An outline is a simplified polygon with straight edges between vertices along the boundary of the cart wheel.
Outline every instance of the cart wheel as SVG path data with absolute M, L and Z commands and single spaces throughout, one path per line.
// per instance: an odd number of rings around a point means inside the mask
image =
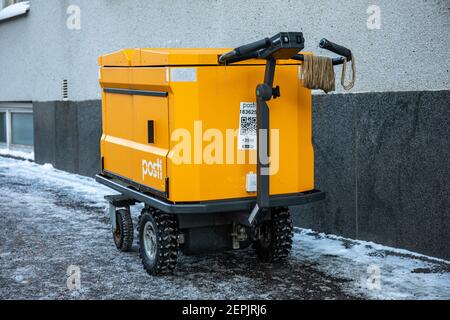
M 260 227 L 259 238 L 254 244 L 258 258 L 262 261 L 267 262 L 274 262 L 281 261 L 287 258 L 292 248 L 293 226 L 289 210 L 286 208 L 273 208 L 271 211 L 271 219 L 267 221 L 264 221 Z
M 113 232 L 113 236 L 116 247 L 121 251 L 126 252 L 130 251 L 132 246 L 133 240 L 133 224 L 131 216 L 129 209 L 120 209 L 116 211 L 116 228 Z
M 151 275 L 157 275 L 170 273 L 175 269 L 178 255 L 178 224 L 175 216 L 163 213 L 156 209 L 150 208 L 142 211 L 139 221 L 139 236 L 140 246 L 139 250 L 141 259 L 145 270 Z

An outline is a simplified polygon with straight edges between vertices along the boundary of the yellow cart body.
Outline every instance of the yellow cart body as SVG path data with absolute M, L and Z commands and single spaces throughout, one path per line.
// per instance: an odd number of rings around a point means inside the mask
M 256 163 L 249 160 L 256 158 L 256 150 L 240 150 L 237 136 L 227 139 L 227 130 L 239 131 L 241 103 L 256 103 L 255 88 L 264 77 L 265 61 L 253 59 L 230 65 L 220 65 L 217 57 L 230 49 L 127 49 L 99 57 L 102 99 L 103 134 L 101 140 L 102 173 L 127 183 L 142 191 L 148 192 L 164 198 L 173 203 L 178 203 L 248 198 L 256 196 L 256 192 L 249 192 L 247 186 L 247 174 L 256 172 Z M 311 91 L 303 88 L 299 79 L 299 60 L 278 60 L 274 83 L 281 87 L 281 97 L 270 100 L 270 130 L 278 129 L 278 169 L 270 178 L 270 196 L 285 195 L 314 190 L 314 154 L 311 135 L 312 130 Z M 213 162 L 202 156 L 212 150 L 210 144 L 215 142 L 209 133 L 220 133 L 223 138 L 223 155 L 212 152 Z M 182 154 L 188 161 L 180 163 L 177 151 L 181 141 L 180 134 L 189 135 L 190 155 Z M 238 161 L 239 156 L 246 159 L 245 163 Z M 235 150 L 232 155 L 226 150 Z

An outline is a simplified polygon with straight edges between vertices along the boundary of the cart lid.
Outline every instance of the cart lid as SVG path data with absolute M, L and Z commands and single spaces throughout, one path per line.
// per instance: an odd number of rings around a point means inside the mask
M 161 48 L 138 48 L 134 49 L 125 49 L 101 56 L 99 59 L 99 66 L 112 67 L 116 66 L 120 67 L 149 66 L 186 66 L 219 65 L 218 60 L 218 56 L 231 50 L 230 48 L 204 48 L 200 49 L 194 48 L 179 48 L 175 49 Z M 264 60 L 250 59 L 236 64 L 265 64 Z M 299 62 L 294 60 L 279 60 L 277 64 L 299 64 Z

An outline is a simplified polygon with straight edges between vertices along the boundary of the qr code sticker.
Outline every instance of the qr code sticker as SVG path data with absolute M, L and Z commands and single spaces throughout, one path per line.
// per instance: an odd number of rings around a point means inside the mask
M 239 150 L 256 150 L 256 132 L 257 128 L 256 111 L 256 103 L 252 102 L 241 102 L 240 105 L 239 131 Z
M 242 135 L 252 135 L 256 134 L 256 117 L 248 117 L 242 116 L 241 119 L 241 127 L 240 125 Z

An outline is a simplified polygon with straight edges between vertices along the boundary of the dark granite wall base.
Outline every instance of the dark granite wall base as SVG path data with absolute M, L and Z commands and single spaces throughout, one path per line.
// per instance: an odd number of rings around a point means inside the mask
M 329 194 L 325 202 L 295 208 L 295 223 L 300 226 L 324 232 L 343 235 L 348 237 L 368 240 L 392 246 L 404 248 L 434 256 L 450 259 L 450 143 L 450 91 L 427 91 L 423 92 L 401 92 L 321 95 L 313 97 L 313 138 L 315 150 L 315 167 L 316 185 Z
M 95 175 L 99 170 L 99 160 L 100 156 L 99 143 L 101 136 L 101 102 L 97 100 L 91 101 L 74 102 L 70 101 L 66 102 L 62 101 L 38 102 L 33 103 L 34 115 L 35 158 L 36 162 L 41 164 L 48 163 L 53 164 L 56 168 L 70 172 L 90 176 Z
M 327 199 L 322 202 L 293 208 L 295 225 L 352 238 L 362 239 L 421 252 L 429 255 L 450 259 L 450 214 L 449 209 L 450 181 L 450 91 L 427 91 L 423 92 L 399 92 L 319 95 L 313 97 L 313 139 L 315 150 L 315 166 L 316 186 L 327 192 Z M 99 142 L 101 135 L 101 101 L 84 101 L 80 102 L 34 102 L 35 154 L 37 163 L 52 163 L 56 168 L 93 177 L 99 170 Z

